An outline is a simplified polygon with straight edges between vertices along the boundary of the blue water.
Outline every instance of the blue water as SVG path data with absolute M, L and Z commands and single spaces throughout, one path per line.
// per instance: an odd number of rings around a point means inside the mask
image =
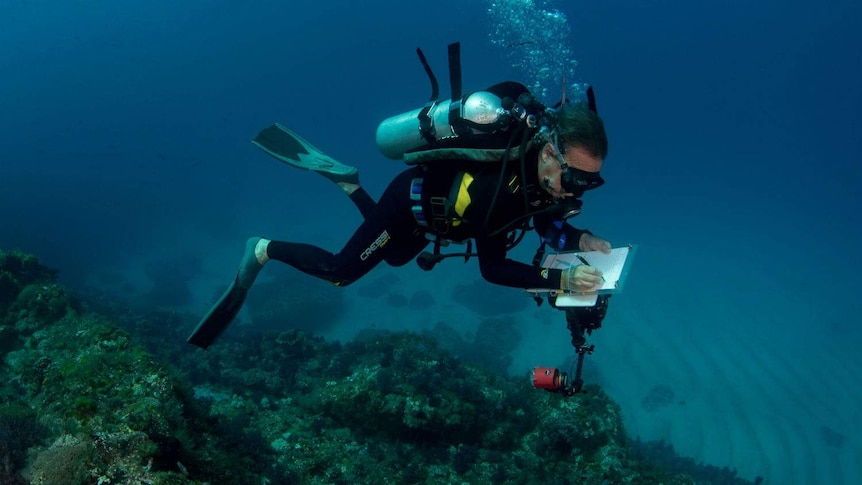
M 580 224 L 613 241 L 641 245 L 631 279 L 600 335 L 605 384 L 623 405 L 635 435 L 670 440 L 699 459 L 770 477 L 773 483 L 859 483 L 862 427 L 854 417 L 862 378 L 860 307 L 862 259 L 862 3 L 838 0 L 817 6 L 796 0 L 734 1 L 713 3 L 655 0 L 646 2 L 536 2 L 545 9 L 559 9 L 570 37 L 562 43 L 577 59 L 570 82 L 594 84 L 612 145 L 603 173 L 608 185 L 588 196 Z M 0 2 L 0 248 L 23 248 L 59 270 L 66 284 L 118 287 L 132 297 L 150 290 L 153 264 L 180 267 L 196 296 L 190 307 L 202 313 L 221 282 L 231 277 L 245 238 L 256 233 L 282 239 L 313 241 L 335 251 L 360 218 L 338 189 L 321 178 L 279 165 L 248 143 L 261 128 L 279 120 L 336 158 L 359 168 L 367 190 L 375 196 L 402 167 L 377 153 L 373 134 L 380 119 L 423 105 L 430 88 L 413 50 L 421 45 L 436 69 L 446 95 L 446 43 L 462 41 L 465 89 L 478 89 L 502 80 L 533 75 L 513 63 L 513 46 L 499 38 L 486 0 L 433 2 L 282 2 L 262 0 L 245 7 L 229 1 L 7 1 Z M 671 382 L 689 404 L 660 416 L 643 414 L 636 403 L 653 382 Z M 429 290 L 479 278 L 475 265 L 427 274 Z M 818 431 L 825 426 L 847 436 L 840 449 L 826 444 Z M 526 25 L 526 30 L 547 45 L 549 24 Z M 713 393 L 709 381 L 734 387 Z M 639 380 L 624 371 L 647 368 Z M 419 277 L 412 268 L 393 273 Z M 522 356 L 544 352 L 526 347 Z

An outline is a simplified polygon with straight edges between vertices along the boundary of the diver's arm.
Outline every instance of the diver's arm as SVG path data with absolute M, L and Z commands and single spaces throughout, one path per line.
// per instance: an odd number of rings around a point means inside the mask
M 555 251 L 575 251 L 580 250 L 579 242 L 584 234 L 590 234 L 589 230 L 582 230 L 575 227 L 562 220 L 556 219 L 548 214 L 541 214 L 533 217 L 533 224 L 536 231 L 548 247 Z
M 606 253 L 610 252 L 611 245 L 608 241 L 593 235 L 590 231 L 578 229 L 563 221 L 554 219 L 545 215 L 535 216 L 533 221 L 535 229 L 545 243 L 554 251 L 585 251 L 598 250 Z M 598 289 L 603 282 L 601 272 L 596 269 L 586 265 L 576 265 L 561 271 L 559 287 L 563 289 L 588 292 Z
M 534 266 L 506 258 L 506 237 L 502 237 L 476 237 L 476 246 L 481 274 L 485 280 L 494 284 L 517 288 L 558 288 L 561 282 L 562 270 L 538 268 Z
M 555 219 L 546 213 L 533 217 L 533 226 L 542 239 L 554 251 L 588 251 L 597 250 L 609 254 L 611 247 L 610 242 L 593 235 L 589 230 L 579 229 L 562 220 Z
M 610 242 L 594 235 L 586 230 L 579 238 L 579 251 L 600 251 L 606 254 L 610 254 L 612 246 Z

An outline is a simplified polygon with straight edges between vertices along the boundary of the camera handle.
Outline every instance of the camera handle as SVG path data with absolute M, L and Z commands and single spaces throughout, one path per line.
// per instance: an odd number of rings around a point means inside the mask
M 564 394 L 567 398 L 580 393 L 585 393 L 587 392 L 582 390 L 584 383 L 582 376 L 583 365 L 586 354 L 592 354 L 595 348 L 595 345 L 583 343 L 585 344 L 576 347 L 577 359 L 575 374 L 570 387 L 564 391 Z
M 569 308 L 565 308 L 567 327 L 571 335 L 571 341 L 577 355 L 576 369 L 573 377 L 570 381 L 571 385 L 562 390 L 563 396 L 570 397 L 583 392 L 584 381 L 582 375 L 585 355 L 594 353 L 595 345 L 586 343 L 586 335 L 591 335 L 593 330 L 600 328 L 606 312 L 609 295 L 600 297 L 596 305 L 589 310 Z

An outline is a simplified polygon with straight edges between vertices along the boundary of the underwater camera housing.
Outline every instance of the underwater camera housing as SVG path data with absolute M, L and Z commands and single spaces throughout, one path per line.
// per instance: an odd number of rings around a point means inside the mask
M 577 349 L 578 356 L 577 365 L 574 378 L 570 379 L 568 373 L 562 371 L 557 368 L 536 366 L 531 373 L 532 386 L 536 389 L 543 389 L 549 392 L 558 393 L 566 397 L 570 397 L 580 393 L 584 393 L 583 388 L 584 382 L 581 376 L 582 372 L 584 355 L 588 353 L 592 353 L 594 349 L 594 345 L 583 345 Z
M 573 346 L 577 349 L 580 345 L 584 343 L 584 333 L 591 335 L 592 331 L 601 328 L 602 324 L 607 312 L 610 294 L 603 294 L 598 296 L 595 305 L 583 307 L 573 307 L 567 308 L 566 313 L 567 327 L 571 333 Z
M 566 388 L 568 383 L 568 377 L 567 373 L 563 372 L 556 368 L 546 367 L 541 367 L 537 366 L 533 370 L 531 377 L 532 381 L 532 386 L 537 389 L 544 389 L 550 392 L 558 392 Z

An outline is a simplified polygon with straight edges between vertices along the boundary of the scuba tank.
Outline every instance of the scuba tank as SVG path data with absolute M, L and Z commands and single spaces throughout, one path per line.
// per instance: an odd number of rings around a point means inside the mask
M 439 160 L 451 160 L 464 159 L 483 162 L 504 162 L 521 158 L 534 141 L 542 141 L 537 135 L 552 132 L 557 107 L 566 103 L 564 83 L 562 101 L 553 108 L 548 108 L 536 99 L 522 83 L 508 81 L 500 83 L 483 90 L 472 92 L 462 97 L 460 55 L 460 44 L 449 44 L 449 65 L 451 96 L 449 100 L 438 101 L 439 85 L 421 49 L 416 51 L 431 83 L 432 95 L 424 107 L 390 117 L 380 123 L 376 132 L 376 143 L 383 155 L 390 159 L 401 160 L 410 165 Z M 596 112 L 594 91 L 589 87 L 586 92 L 590 110 Z
M 417 53 L 431 83 L 432 93 L 428 101 L 423 107 L 387 118 L 378 127 L 376 134 L 377 146 L 386 158 L 405 161 L 408 165 L 438 160 L 465 159 L 486 162 L 498 162 L 520 158 L 523 147 L 515 144 L 513 136 L 523 128 L 534 134 L 538 129 L 545 109 L 522 83 L 514 82 L 503 82 L 482 90 L 471 92 L 462 97 L 460 55 L 460 45 L 456 43 L 449 45 L 449 65 L 451 96 L 448 100 L 438 100 L 439 88 L 437 81 L 421 49 L 417 49 Z
M 489 91 L 476 91 L 456 100 L 435 101 L 421 108 L 387 118 L 377 127 L 376 138 L 377 146 L 385 157 L 396 160 L 402 160 L 407 153 L 429 149 L 448 141 L 455 142 L 457 138 L 473 135 L 486 135 L 506 131 L 514 120 L 519 119 L 526 114 L 524 108 L 517 104 L 509 103 L 508 109 L 504 108 L 504 103 L 500 96 Z

